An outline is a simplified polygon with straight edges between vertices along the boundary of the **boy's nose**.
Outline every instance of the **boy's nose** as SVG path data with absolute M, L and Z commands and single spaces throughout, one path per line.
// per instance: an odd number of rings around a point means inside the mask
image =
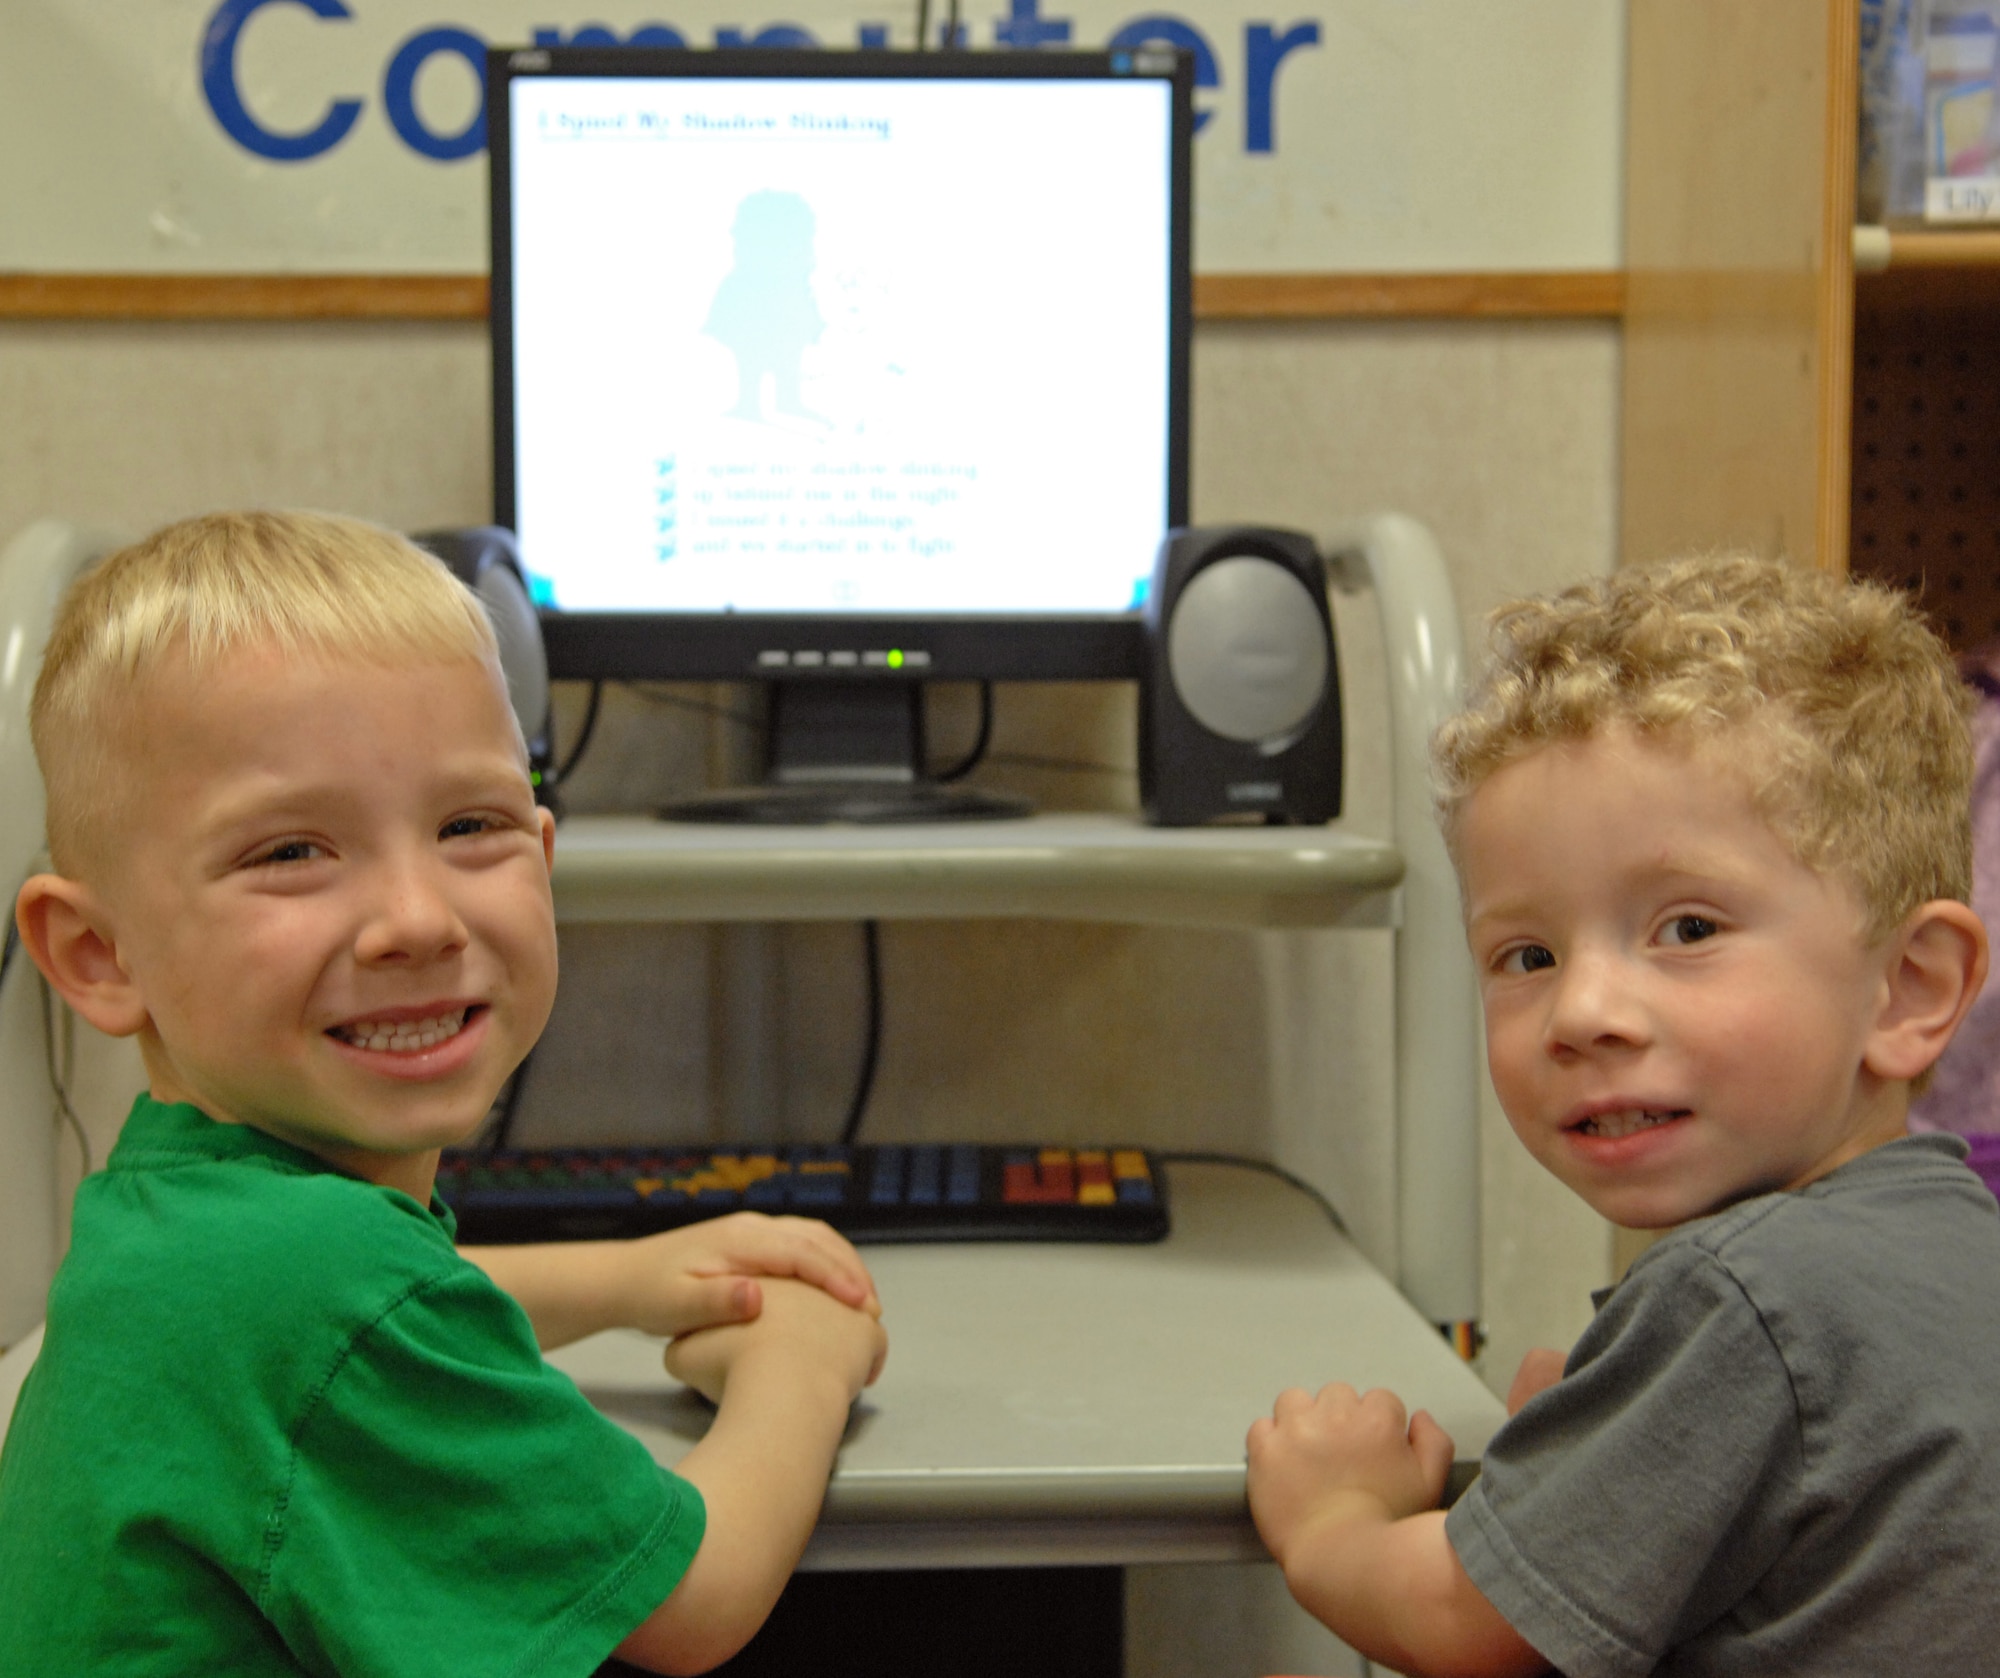
M 1547 1047 L 1551 1053 L 1583 1054 L 1606 1049 L 1640 1046 L 1649 1035 L 1646 1011 L 1626 964 L 1611 955 L 1594 952 L 1574 952 L 1559 971 L 1547 1022 Z
M 467 944 L 469 933 L 436 871 L 419 861 L 384 865 L 356 943 L 356 955 L 364 964 L 427 962 L 452 953 Z

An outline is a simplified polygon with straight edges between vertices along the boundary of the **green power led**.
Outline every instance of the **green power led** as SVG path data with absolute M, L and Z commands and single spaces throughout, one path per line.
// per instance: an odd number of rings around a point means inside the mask
M 887 654 L 887 662 L 889 667 L 893 669 L 902 667 L 904 661 L 904 655 L 899 649 L 891 649 Z

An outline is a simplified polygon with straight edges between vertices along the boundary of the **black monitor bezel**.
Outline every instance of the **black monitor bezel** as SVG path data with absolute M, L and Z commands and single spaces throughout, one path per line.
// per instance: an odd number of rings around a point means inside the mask
M 858 675 L 939 680 L 1073 680 L 1137 678 L 1145 665 L 1141 614 L 1065 615 L 935 615 L 576 613 L 543 611 L 542 624 L 551 677 L 559 679 L 721 679 Z M 1173 51 L 1171 74 L 1129 68 L 1141 52 L 1163 60 L 1169 49 L 919 52 L 871 50 L 616 48 L 492 49 L 486 58 L 495 522 L 512 531 L 516 519 L 509 84 L 524 77 L 767 77 L 1108 79 L 1140 74 L 1172 83 L 1171 240 L 1167 529 L 1187 523 L 1190 445 L 1193 63 L 1186 51 Z M 877 663 L 773 670 L 774 652 L 836 653 L 885 648 L 921 655 L 888 672 Z

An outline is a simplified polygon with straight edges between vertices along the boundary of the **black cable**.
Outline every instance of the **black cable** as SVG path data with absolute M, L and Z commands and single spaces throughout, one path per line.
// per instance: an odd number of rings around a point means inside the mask
M 930 778 L 939 783 L 954 782 L 964 778 L 986 757 L 993 733 L 994 713 L 993 682 L 982 681 L 978 684 L 980 705 L 978 729 L 975 740 L 970 750 L 959 762 L 944 770 L 936 772 Z
M 684 709 L 734 722 L 748 729 L 761 730 L 766 726 L 765 718 L 708 700 L 692 699 L 678 693 L 664 692 L 653 686 L 639 683 L 627 683 L 628 689 L 643 702 L 659 706 Z
M 1254 1169 L 1275 1177 L 1310 1198 L 1323 1212 L 1337 1231 L 1346 1236 L 1349 1232 L 1344 1220 L 1328 1198 L 1312 1184 L 1272 1162 L 1252 1157 L 1218 1152 L 1189 1151 L 1156 1153 L 1155 1158 L 1165 1164 L 1207 1164 L 1233 1166 Z
M 916 50 L 921 51 L 927 50 L 927 39 L 929 24 L 929 0 L 918 0 L 916 26 Z
M 874 1083 L 881 1045 L 883 1006 L 879 921 L 871 919 L 862 923 L 866 994 L 866 1010 L 862 1056 L 851 1104 L 840 1133 L 841 1144 L 853 1144 L 858 1137 Z
M 556 772 L 556 787 L 570 778 L 570 770 L 576 769 L 576 760 L 584 755 L 584 746 L 590 745 L 590 737 L 598 731 L 598 706 L 604 703 L 604 683 L 594 681 L 590 686 L 590 704 L 584 705 L 584 725 L 576 737 L 576 742 Z
M 501 1093 L 498 1114 L 488 1134 L 479 1146 L 481 1152 L 491 1152 L 507 1147 L 523 1089 L 526 1083 L 533 1053 L 532 1048 L 519 1064 Z
M 94 1154 L 88 1134 L 70 1102 L 65 1071 L 59 1064 L 56 1050 L 55 999 L 52 988 L 43 984 L 42 1003 L 46 1071 L 55 1097 L 59 1116 L 73 1133 L 81 1156 L 83 1175 L 90 1175 L 94 1170 Z M 6 924 L 4 939 L 0 939 L 0 991 L 4 991 L 5 984 L 21 946 L 18 924 L 10 915 Z
M 53 988 L 45 980 L 41 986 L 46 1074 L 55 1097 L 58 1114 L 73 1134 L 81 1156 L 82 1175 L 89 1176 L 95 1171 L 94 1154 L 88 1134 L 70 1099 L 67 1080 L 73 1069 L 73 1039 L 65 1045 L 65 1052 L 59 1056 L 57 1046 L 56 1010 L 59 1005 Z

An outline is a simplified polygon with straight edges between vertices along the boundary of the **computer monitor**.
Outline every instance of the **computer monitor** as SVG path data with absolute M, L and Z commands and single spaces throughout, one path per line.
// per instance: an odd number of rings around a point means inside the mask
M 497 51 L 489 59 L 496 520 L 517 533 L 556 678 L 749 679 L 772 684 L 770 761 L 776 797 L 704 802 L 686 815 L 750 819 L 897 819 L 1011 813 L 923 782 L 921 683 L 1137 677 L 1143 657 L 1140 611 L 1162 535 L 1187 517 L 1192 71 L 1185 54 L 1147 47 L 1097 53 L 561 49 Z

